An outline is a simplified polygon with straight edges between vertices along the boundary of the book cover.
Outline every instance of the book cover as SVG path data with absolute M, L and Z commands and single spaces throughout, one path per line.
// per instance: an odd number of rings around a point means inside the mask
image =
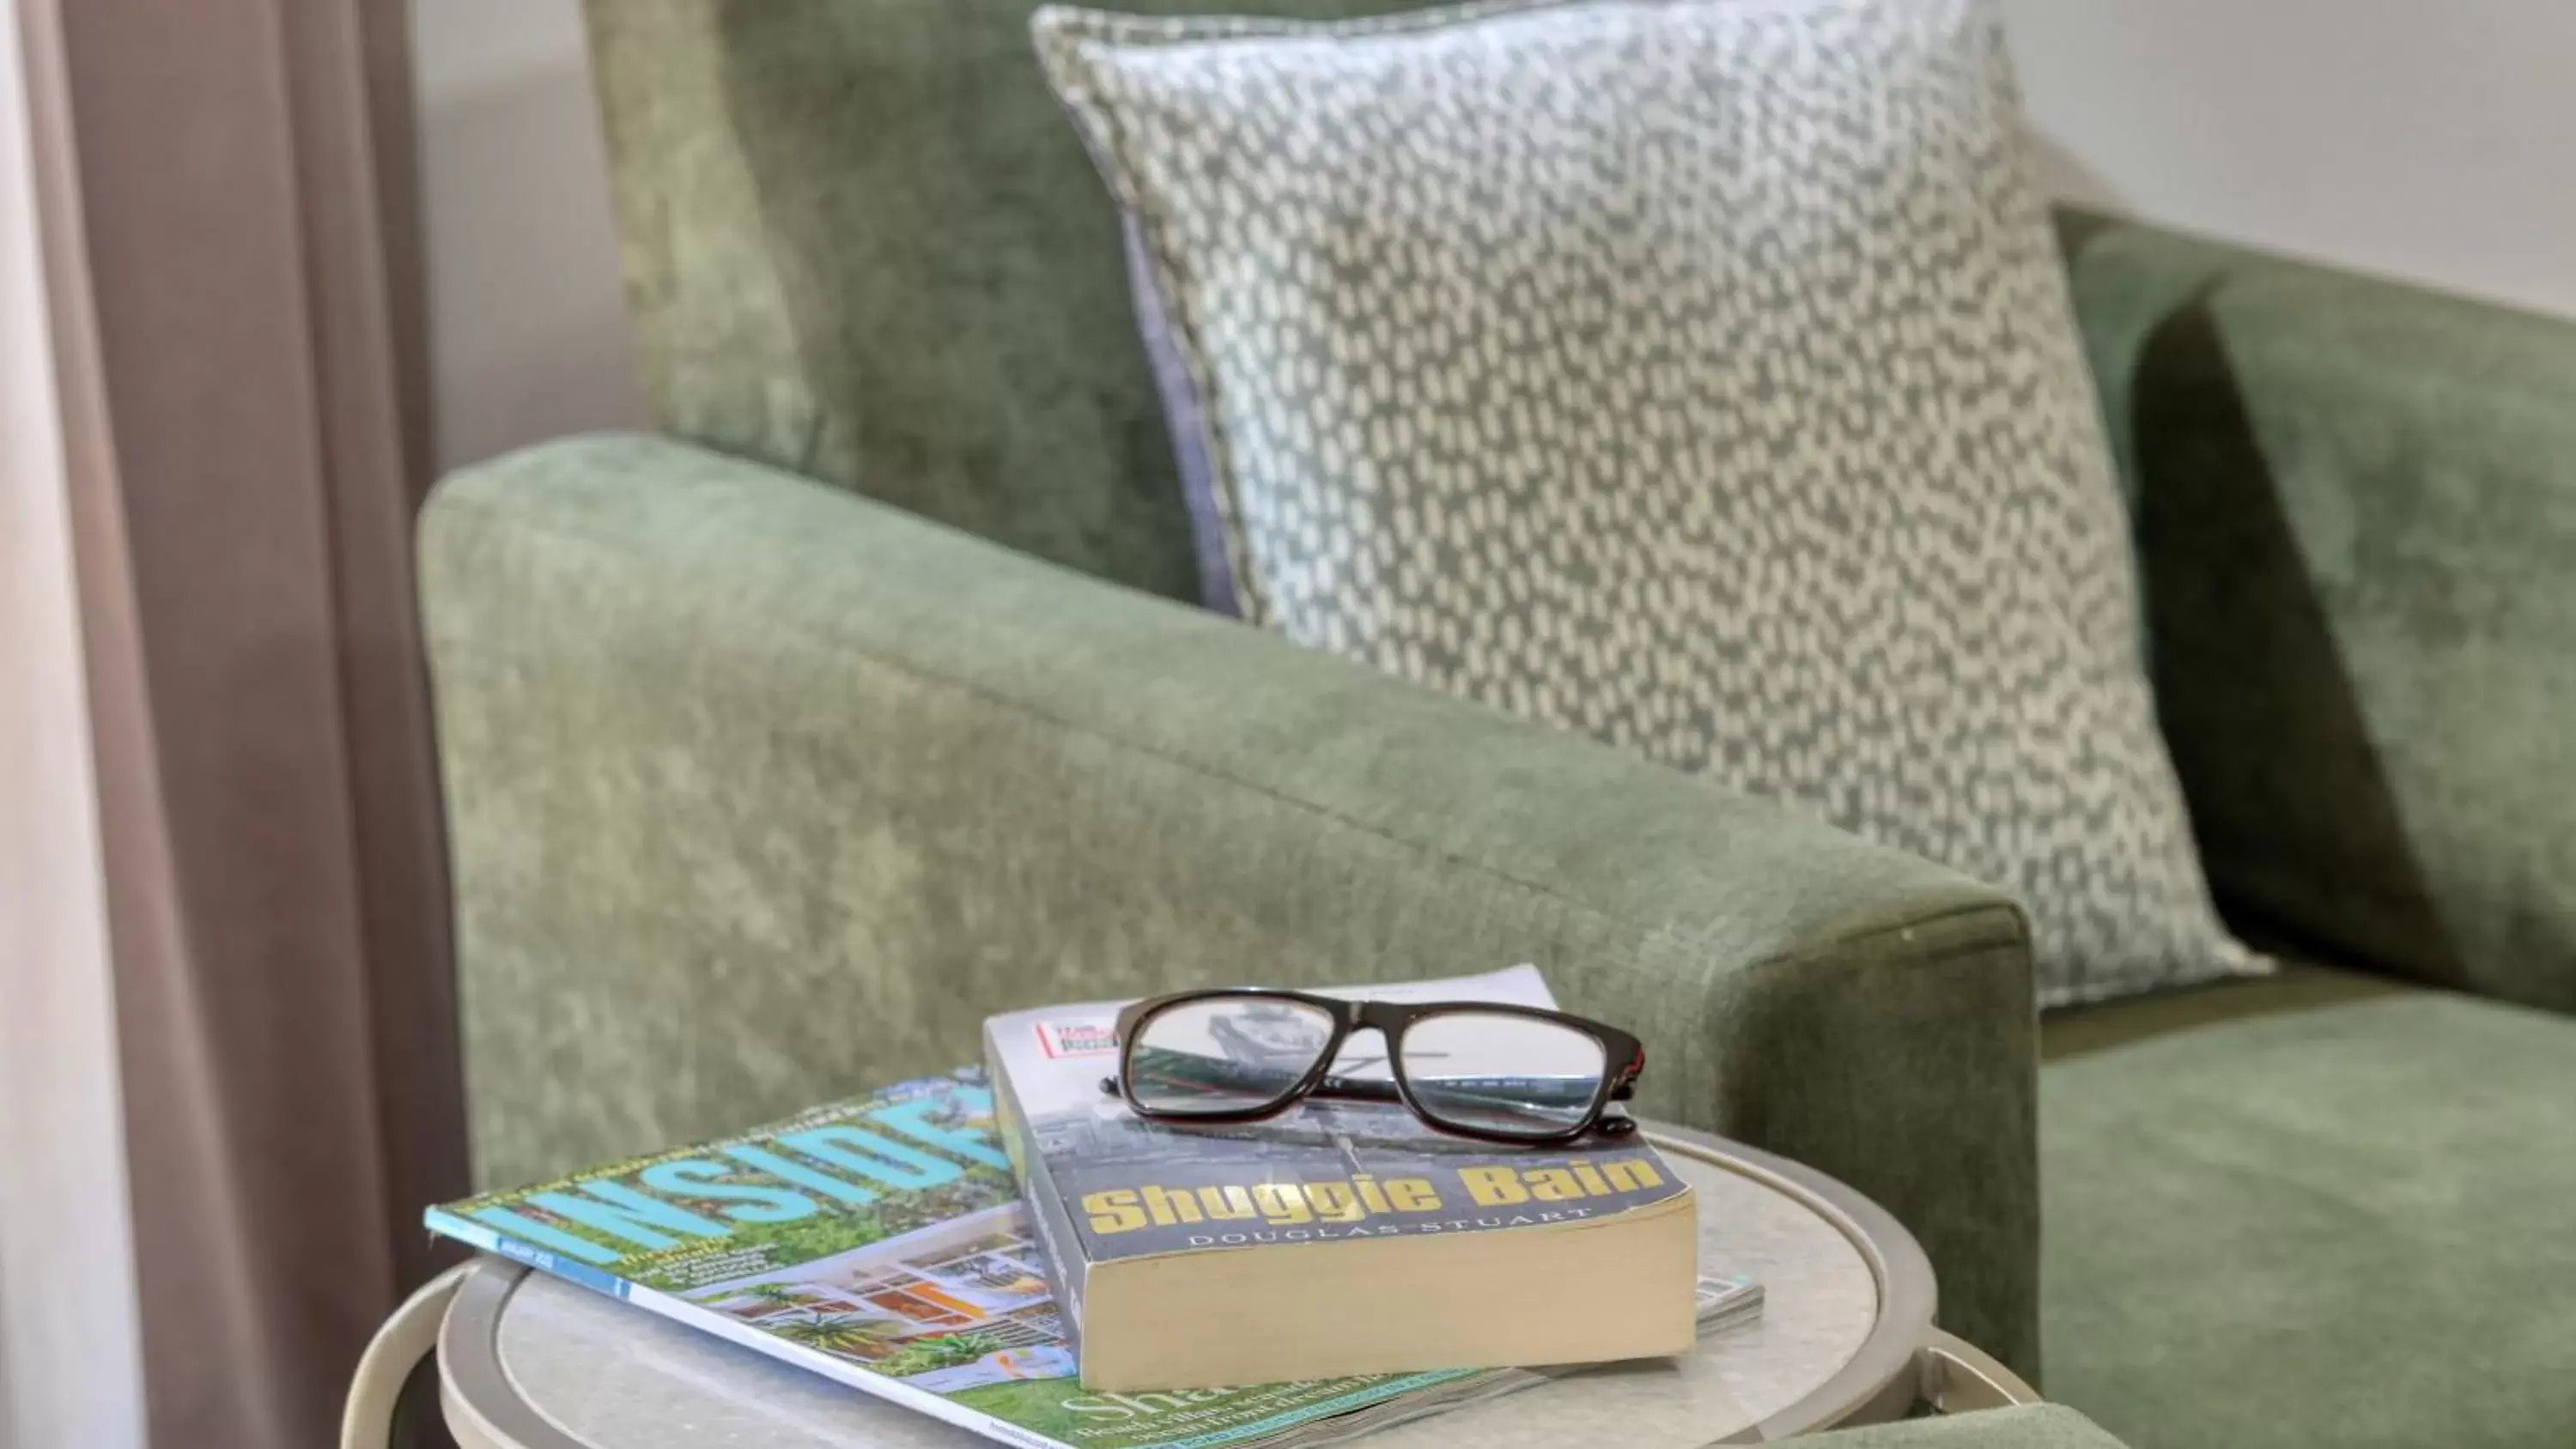
M 1310 1098 L 1279 1117 L 1249 1124 L 1174 1127 L 1140 1118 L 1102 1084 L 1117 1071 L 1115 1017 L 1123 1002 L 1095 1002 L 1004 1014 L 986 1023 L 987 1059 L 1014 1160 L 1077 1346 L 1091 1270 L 1128 1259 L 1261 1246 L 1504 1231 L 1591 1222 L 1688 1196 L 1689 1188 L 1651 1146 L 1634 1135 L 1558 1148 L 1516 1148 L 1441 1134 L 1399 1104 Z M 1402 1001 L 1480 1001 L 1553 1008 L 1555 1001 L 1535 967 L 1522 966 L 1480 976 L 1327 991 L 1322 994 Z M 1338 1077 L 1385 1077 L 1382 1043 L 1370 1034 L 1355 1038 L 1333 1070 Z
M 1515 1370 L 1379 1375 L 1145 1396 L 1086 1393 L 994 1123 L 993 1099 L 978 1068 L 830 1104 L 752 1131 L 428 1209 L 429 1229 L 1008 1443 L 1099 1449 L 1231 1449 L 1313 1443 L 1541 1381 L 1540 1374 Z M 1702 1286 L 1701 1317 L 1714 1328 L 1759 1308 L 1758 1288 L 1721 1281 Z

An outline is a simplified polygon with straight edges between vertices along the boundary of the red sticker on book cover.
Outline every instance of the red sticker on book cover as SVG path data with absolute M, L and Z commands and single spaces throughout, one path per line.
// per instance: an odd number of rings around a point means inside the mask
M 1113 1023 L 1092 1020 L 1076 1022 L 1042 1022 L 1035 1024 L 1042 1051 L 1050 1059 L 1092 1056 L 1114 1055 L 1117 1049 Z

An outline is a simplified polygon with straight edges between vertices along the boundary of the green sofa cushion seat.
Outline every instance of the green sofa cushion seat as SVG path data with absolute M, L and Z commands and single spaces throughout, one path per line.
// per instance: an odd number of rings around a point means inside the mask
M 2238 983 L 2069 1014 L 2046 1023 L 2042 1094 L 2045 1388 L 2139 1449 L 2233 1446 L 2515 1446 L 2576 1444 L 2576 1233 L 2576 1019 L 2318 969 L 2304 969 L 2276 982 Z

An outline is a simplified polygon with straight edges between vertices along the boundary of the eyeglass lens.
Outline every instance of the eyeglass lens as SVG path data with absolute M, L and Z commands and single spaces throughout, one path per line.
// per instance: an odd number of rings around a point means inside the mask
M 1131 1056 L 1128 1088 L 1139 1108 L 1177 1115 L 1220 1115 L 1258 1110 L 1284 1099 L 1313 1068 L 1331 1041 L 1336 1021 L 1328 1011 L 1306 1003 L 1266 997 L 1220 997 L 1179 1003 L 1155 1013 L 1140 1026 Z
M 1603 1044 L 1589 1033 L 1555 1022 L 1507 1013 L 1457 1011 L 1420 1018 L 1403 1034 L 1400 1051 L 1402 1071 L 1424 1115 L 1440 1123 L 1490 1135 L 1539 1138 L 1562 1134 L 1582 1125 L 1600 1093 L 1606 1066 Z

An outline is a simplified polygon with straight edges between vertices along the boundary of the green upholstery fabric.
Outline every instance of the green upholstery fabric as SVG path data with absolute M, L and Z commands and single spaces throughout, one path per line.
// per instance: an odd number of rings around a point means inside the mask
M 2164 727 L 2217 893 L 2240 913 L 2286 927 L 2358 960 L 2512 1000 L 2576 1010 L 2576 750 L 2576 326 L 2126 226 L 2076 218 L 2064 230 L 2095 370 L 2134 497 L 2154 675 Z
M 2140 1449 L 2538 1446 L 2576 1444 L 2576 1233 L 2576 1019 L 2454 994 L 2315 971 L 2070 1013 L 2047 1022 L 2042 1112 L 2047 1390 Z
M 2049 1404 L 1947 1417 L 1930 1417 L 1837 1432 L 1815 1439 L 1817 1449 L 2122 1449 L 2118 1442 L 2079 1413 L 2061 1405 Z M 2222 1441 L 2211 1441 L 2203 1449 L 2229 1449 Z
M 1130 308 L 1115 212 L 1040 76 L 1026 31 L 1033 0 L 593 0 L 587 8 L 644 377 L 664 430 L 863 492 L 1043 557 L 1179 598 L 1198 594 L 1174 459 Z M 1259 0 L 1233 9 L 1322 18 L 1407 8 L 1394 0 Z M 1195 0 L 1131 0 L 1132 11 L 1192 11 Z
M 1838 1175 L 1895 1212 L 1921 1238 L 1944 1282 L 1944 1321 L 2026 1373 L 2035 1371 L 2034 1046 L 2029 955 L 2020 913 L 1986 887 L 1585 741 L 1519 723 L 1187 608 L 1087 579 L 792 477 L 665 441 L 608 439 L 554 445 L 450 478 L 425 516 L 423 573 L 455 857 L 468 1080 L 480 1180 L 504 1184 L 778 1114 L 837 1093 L 974 1058 L 980 1017 L 1002 1007 L 1249 979 L 1311 984 L 1541 963 L 1570 1007 L 1638 1027 L 1651 1046 L 1640 1109 L 1756 1143 Z

